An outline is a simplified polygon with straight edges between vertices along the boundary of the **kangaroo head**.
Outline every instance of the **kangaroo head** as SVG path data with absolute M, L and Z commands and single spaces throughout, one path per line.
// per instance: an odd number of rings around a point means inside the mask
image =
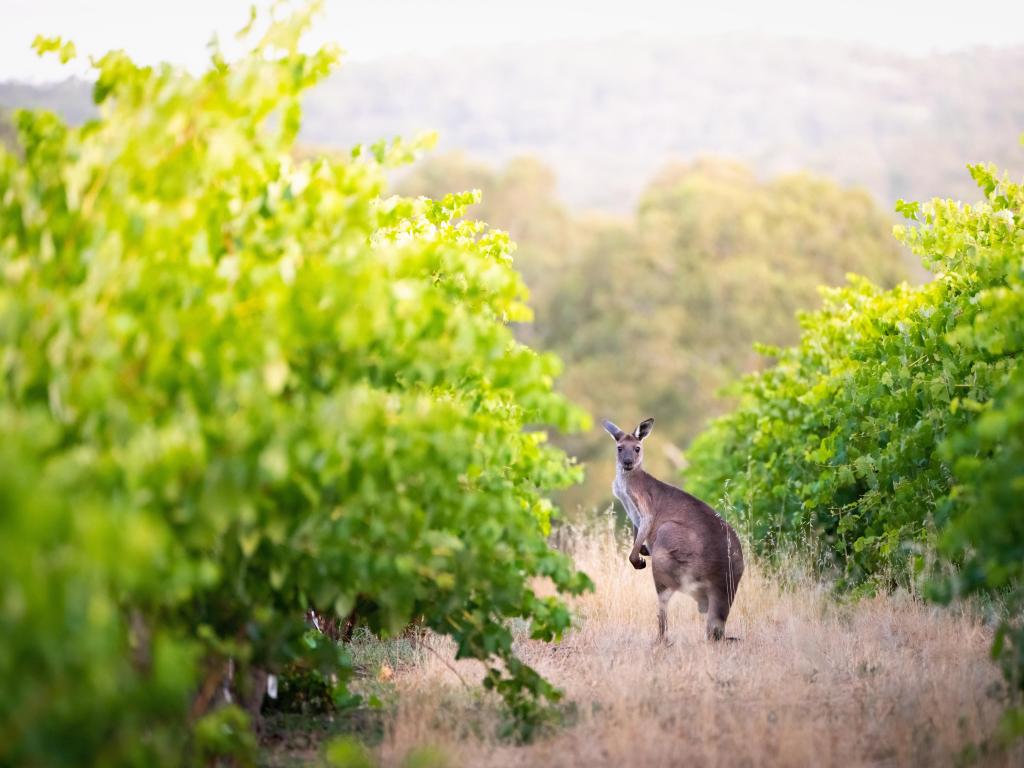
M 632 433 L 627 433 L 608 420 L 603 421 L 603 426 L 616 442 L 618 464 L 623 470 L 628 472 L 640 467 L 643 457 L 643 450 L 642 441 L 649 435 L 653 428 L 654 418 L 648 418 L 641 422 Z

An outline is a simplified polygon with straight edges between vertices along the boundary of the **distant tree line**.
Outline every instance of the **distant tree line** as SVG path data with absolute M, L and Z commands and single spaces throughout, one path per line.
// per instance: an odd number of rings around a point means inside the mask
M 892 222 L 865 191 L 844 189 L 830 181 L 801 173 L 763 182 L 742 165 L 714 159 L 667 167 L 649 184 L 633 216 L 574 216 L 558 202 L 555 173 L 534 158 L 517 158 L 497 171 L 456 154 L 430 157 L 401 182 L 408 194 L 436 195 L 447 189 L 482 189 L 482 202 L 469 213 L 508 230 L 519 245 L 514 260 L 529 286 L 536 322 L 520 328 L 519 335 L 532 345 L 557 352 L 566 364 L 561 386 L 569 397 L 595 414 L 630 421 L 656 415 L 665 451 L 648 454 L 653 470 L 664 473 L 682 466 L 682 449 L 706 421 L 730 403 L 717 392 L 738 375 L 762 365 L 753 343 L 786 344 L 796 340 L 800 329 L 794 313 L 820 305 L 818 286 L 841 284 L 852 271 L 889 288 L 908 275 L 909 260 L 892 235 Z M 565 492 L 562 501 L 571 513 L 580 504 L 586 511 L 609 503 L 613 462 L 606 455 L 606 442 L 596 431 L 563 439 L 563 445 L 588 465 L 586 482 Z

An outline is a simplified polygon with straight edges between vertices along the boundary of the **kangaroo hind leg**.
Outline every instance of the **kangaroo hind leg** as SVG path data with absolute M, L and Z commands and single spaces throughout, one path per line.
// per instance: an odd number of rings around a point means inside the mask
M 667 612 L 668 604 L 675 591 L 672 587 L 665 587 L 658 590 L 658 633 L 656 643 L 671 645 L 666 635 L 668 626 L 668 614 Z
M 679 583 L 674 577 L 671 560 L 663 549 L 655 547 L 651 560 L 654 583 L 658 598 L 658 633 L 656 643 L 672 644 L 667 640 L 668 616 L 668 605 L 671 598 L 679 587 Z
M 708 640 L 716 641 L 721 640 L 725 637 L 725 626 L 730 610 L 729 600 L 726 596 L 712 592 L 708 597 L 708 603 L 706 633 Z
M 709 599 L 706 591 L 701 591 L 696 597 L 698 610 L 701 615 L 707 614 L 709 607 Z

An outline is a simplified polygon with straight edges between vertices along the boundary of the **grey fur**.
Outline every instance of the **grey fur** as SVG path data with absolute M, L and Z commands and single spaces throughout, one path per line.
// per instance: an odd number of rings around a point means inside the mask
M 613 492 L 626 509 L 634 528 L 634 540 L 629 559 L 634 568 L 643 569 L 647 564 L 643 556 L 650 557 L 655 588 L 659 596 L 658 641 L 666 641 L 668 600 L 678 590 L 696 599 L 700 613 L 707 613 L 706 631 L 708 639 L 717 640 L 724 638 L 725 625 L 744 569 L 742 549 L 735 531 L 717 512 L 700 499 L 645 472 L 642 467 L 643 451 L 642 441 L 653 429 L 653 419 L 646 419 L 631 433 L 625 433 L 609 421 L 603 423 L 616 442 L 617 460 Z

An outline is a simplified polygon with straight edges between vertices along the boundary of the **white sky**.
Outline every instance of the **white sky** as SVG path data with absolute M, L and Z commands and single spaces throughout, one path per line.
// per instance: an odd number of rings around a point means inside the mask
M 688 0 L 436 0 L 327 0 L 327 11 L 316 31 L 316 38 L 340 43 L 353 59 L 369 59 L 404 53 L 442 55 L 455 49 L 567 39 L 596 39 L 633 31 L 683 38 L 735 33 L 859 42 L 918 54 L 975 45 L 1024 45 L 1024 0 L 703 0 L 699 3 Z M 35 56 L 29 46 L 35 34 L 60 35 L 75 40 L 79 54 L 100 54 L 112 48 L 124 48 L 140 62 L 173 61 L 199 70 L 206 61 L 206 45 L 215 30 L 225 42 L 246 21 L 252 0 L 0 0 L 0 79 L 42 80 L 63 77 L 69 70 Z

